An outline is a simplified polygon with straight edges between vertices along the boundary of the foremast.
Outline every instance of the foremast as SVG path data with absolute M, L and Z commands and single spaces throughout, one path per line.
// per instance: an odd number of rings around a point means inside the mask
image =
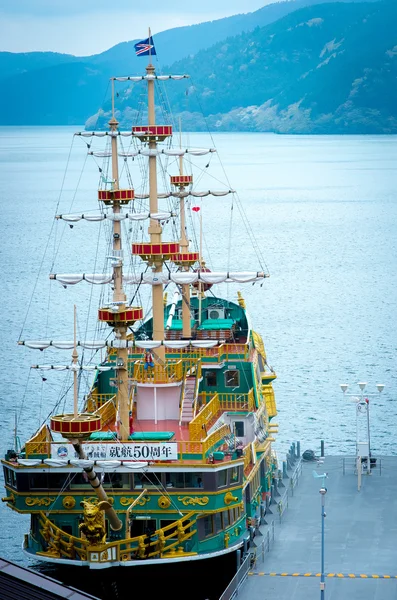
M 112 117 L 109 122 L 111 134 L 112 181 L 112 191 L 116 192 L 111 195 L 112 209 L 115 217 L 113 221 L 113 309 L 115 320 L 109 323 L 113 326 L 115 338 L 120 341 L 116 361 L 116 386 L 117 392 L 116 397 L 118 421 L 118 436 L 123 442 L 129 439 L 129 418 L 130 406 L 128 376 L 128 349 L 126 344 L 128 323 L 127 314 L 126 296 L 123 286 L 123 272 L 121 222 L 117 219 L 116 215 L 120 214 L 122 198 L 119 193 L 118 144 L 118 122 L 115 117 L 114 98 L 114 79 L 112 79 Z M 134 196 L 131 189 L 131 196 Z

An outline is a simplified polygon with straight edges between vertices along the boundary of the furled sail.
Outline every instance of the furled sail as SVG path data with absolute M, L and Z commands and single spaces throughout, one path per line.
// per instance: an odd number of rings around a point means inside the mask
M 165 193 L 161 193 L 156 196 L 160 199 L 173 197 L 177 198 L 194 197 L 205 197 L 210 195 L 218 197 L 227 195 L 235 193 L 235 190 L 231 189 L 229 190 L 215 191 L 211 190 L 201 191 L 178 191 Z M 135 194 L 135 199 L 149 199 L 149 194 Z
M 133 135 L 131 131 L 120 131 L 116 130 L 118 131 L 90 131 L 92 132 L 87 131 L 77 132 L 73 135 L 80 137 L 103 137 L 107 136 L 112 137 L 130 137 Z
M 81 366 L 77 364 L 71 364 L 69 365 L 33 365 L 30 367 L 34 369 L 47 370 L 51 370 L 62 371 L 67 370 L 74 371 L 78 371 L 82 370 L 87 371 L 109 371 L 112 367 L 108 366 L 98 365 L 87 365 Z
M 123 340 L 113 339 L 115 340 L 76 341 L 76 346 L 88 349 L 117 348 L 132 348 L 149 349 L 163 346 L 176 349 L 185 348 L 190 345 L 196 348 L 210 348 L 218 345 L 218 340 Z M 50 347 L 61 349 L 70 349 L 74 348 L 74 341 L 38 340 L 25 340 L 18 343 L 32 349 L 44 350 Z M 87 370 L 108 370 L 112 367 L 86 365 L 86 367 L 82 367 L 71 365 L 67 366 L 59 365 L 36 365 L 31 368 L 38 368 L 60 370 L 80 370 L 80 368 Z
M 133 76 L 115 77 L 111 78 L 115 81 L 125 82 L 126 81 L 131 81 L 136 82 L 144 80 L 156 80 L 163 81 L 171 79 L 172 80 L 178 80 L 187 79 L 191 77 L 185 74 L 183 75 L 156 75 L 148 74 L 150 75 L 138 76 Z
M 121 221 L 127 219 L 135 221 L 150 219 L 161 221 L 166 220 L 173 216 L 176 216 L 175 213 L 166 211 L 162 212 L 152 213 L 147 212 L 135 213 L 113 213 L 73 214 L 57 215 L 56 218 L 69 222 L 77 222 L 81 220 L 92 221 L 101 221 L 105 220 L 116 221 Z
M 248 283 L 258 281 L 269 276 L 263 272 L 206 272 L 203 271 L 199 272 L 166 272 L 156 273 L 150 272 L 134 274 L 123 274 L 123 282 L 126 284 L 137 284 L 141 283 L 145 284 L 154 285 L 167 284 L 171 282 L 178 284 L 192 284 L 200 281 L 209 284 L 229 283 L 233 282 L 242 283 Z M 83 281 L 94 284 L 103 284 L 110 283 L 113 278 L 112 274 L 84 274 L 51 274 L 50 278 L 58 281 L 64 285 L 74 285 Z
M 163 155 L 170 156 L 182 156 L 186 154 L 190 154 L 194 156 L 203 156 L 207 154 L 213 153 L 217 152 L 215 148 L 203 149 L 185 149 L 181 148 L 155 149 L 148 149 L 144 148 L 138 150 L 127 152 L 120 152 L 118 156 L 127 157 L 135 157 L 141 155 L 146 157 L 150 157 Z M 93 150 L 87 153 L 91 155 L 98 156 Z M 111 156 L 110 152 L 107 156 Z

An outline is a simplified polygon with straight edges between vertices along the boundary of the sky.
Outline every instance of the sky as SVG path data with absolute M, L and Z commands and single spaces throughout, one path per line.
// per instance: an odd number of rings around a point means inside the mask
M 120 42 L 147 37 L 147 30 L 150 25 L 153 34 L 175 27 L 209 21 L 244 12 L 252 12 L 276 0 L 105 0 L 0 0 L 0 51 L 20 52 L 41 51 L 53 51 L 83 56 L 101 52 Z

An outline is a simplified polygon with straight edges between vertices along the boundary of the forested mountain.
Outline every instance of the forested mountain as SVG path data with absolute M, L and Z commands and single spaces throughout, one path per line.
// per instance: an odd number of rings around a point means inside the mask
M 384 133 L 397 132 L 397 3 L 393 0 L 387 0 L 374 4 L 327 4 L 312 6 L 294 12 L 263 28 L 257 28 L 251 33 L 229 38 L 198 54 L 175 63 L 172 67 L 172 72 L 184 72 L 194 74 L 185 94 L 176 94 L 177 83 L 168 86 L 168 96 L 175 111 L 183 116 L 184 130 L 203 129 L 209 124 L 211 129 L 319 133 L 358 133 L 373 132 Z M 120 117 L 125 113 L 130 122 L 140 98 L 137 85 L 133 91 L 127 90 L 119 105 Z M 99 124 L 108 116 L 100 115 Z M 201 118 L 201 113 L 205 115 L 207 123 Z
M 204 129 L 203 112 L 210 127 L 222 130 L 239 130 L 295 132 L 382 132 L 397 131 L 396 120 L 397 105 L 396 87 L 397 37 L 395 30 L 397 2 L 393 0 L 324 4 L 316 0 L 293 0 L 269 5 L 255 12 L 188 27 L 177 28 L 159 34 L 154 38 L 161 65 L 168 63 L 167 72 L 185 72 L 193 76 L 181 95 L 181 83 L 166 83 L 174 110 L 183 115 L 184 129 Z M 81 124 L 100 107 L 104 109 L 88 121 L 104 127 L 109 115 L 109 76 L 141 73 L 146 63 L 144 59 L 135 57 L 133 42 L 125 42 L 97 55 L 82 57 L 53 53 L 0 54 L 0 77 L 3 93 L 0 97 L 0 124 Z M 118 115 L 128 126 L 141 98 L 141 89 L 127 85 L 120 88 L 117 103 Z

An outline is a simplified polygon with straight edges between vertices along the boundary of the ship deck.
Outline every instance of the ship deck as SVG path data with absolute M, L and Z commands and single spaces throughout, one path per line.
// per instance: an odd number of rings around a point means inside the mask
M 261 526 L 260 531 L 265 535 L 274 518 L 275 524 L 275 537 L 273 546 L 262 562 L 257 563 L 240 590 L 239 600 L 261 600 L 266 597 L 282 600 L 317 600 L 320 596 L 321 548 L 321 497 L 319 493 L 322 480 L 313 477 L 313 469 L 319 474 L 327 472 L 325 504 L 325 534 L 324 545 L 325 567 L 325 599 L 330 600 L 395 600 L 397 596 L 397 569 L 396 550 L 397 528 L 397 457 L 386 457 L 378 458 L 370 476 L 362 475 L 362 490 L 358 491 L 353 458 L 345 459 L 345 475 L 343 471 L 343 456 L 328 456 L 320 466 L 315 462 L 303 463 L 302 473 L 298 486 L 288 501 L 289 507 L 284 513 L 280 525 L 278 512 L 267 516 L 268 525 Z M 254 538 L 258 548 L 263 538 L 259 536 Z
M 140 420 L 134 419 L 134 430 L 137 432 L 154 432 L 171 431 L 175 433 L 175 437 L 173 439 L 176 441 L 189 441 L 189 429 L 188 424 L 183 424 L 179 425 L 179 420 L 166 420 L 158 421 L 157 423 L 153 420 Z
M 133 424 L 134 433 L 142 433 L 146 432 L 150 433 L 159 432 L 173 432 L 174 436 L 168 440 L 173 442 L 180 441 L 189 441 L 189 429 L 188 424 L 183 424 L 179 425 L 179 420 L 162 420 L 155 422 L 155 420 L 142 420 L 134 419 Z M 116 431 L 116 425 L 114 421 L 113 423 L 106 425 L 106 431 Z

